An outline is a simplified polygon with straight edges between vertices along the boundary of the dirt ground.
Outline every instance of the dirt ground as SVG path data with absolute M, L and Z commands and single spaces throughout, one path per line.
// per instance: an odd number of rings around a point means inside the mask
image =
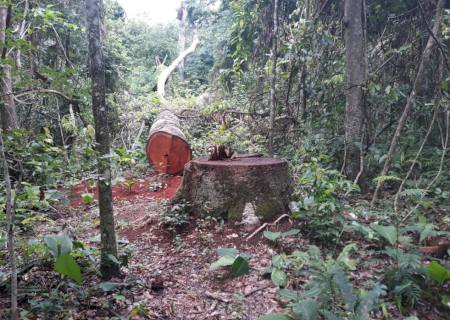
M 122 276 L 118 279 L 111 279 L 117 286 L 116 290 L 104 293 L 99 290 L 77 306 L 67 304 L 63 313 L 55 318 L 74 319 L 110 319 L 110 317 L 140 319 L 254 319 L 269 312 L 280 311 L 281 307 L 276 297 L 277 288 L 272 284 L 270 279 L 262 276 L 264 270 L 270 266 L 270 260 L 275 251 L 260 234 L 249 241 L 244 240 L 253 230 L 245 230 L 241 227 L 215 221 L 192 221 L 188 227 L 179 234 L 173 234 L 161 225 L 160 217 L 166 203 L 174 194 L 181 183 L 182 177 L 148 175 L 136 181 L 131 188 L 123 184 L 115 185 L 113 189 L 115 219 L 119 240 L 133 250 L 128 266 L 122 269 Z M 81 240 L 89 247 L 98 247 L 99 237 L 99 225 L 98 210 L 95 204 L 85 204 L 80 200 L 83 193 L 92 191 L 97 197 L 97 191 L 82 183 L 66 191 L 71 204 L 64 208 L 59 208 L 58 218 L 51 223 L 45 223 L 35 227 L 37 234 L 45 235 L 64 231 L 74 239 Z M 233 247 L 244 253 L 251 255 L 249 274 L 239 278 L 231 278 L 226 270 L 208 271 L 210 264 L 219 258 L 216 253 L 217 247 Z M 19 287 L 38 286 L 41 292 L 51 292 L 60 281 L 58 275 L 51 271 L 51 265 L 46 269 L 42 266 L 36 267 L 20 278 Z M 84 287 L 93 288 L 102 281 L 96 275 L 84 275 Z M 291 228 L 290 223 L 287 219 L 272 230 Z M 19 306 L 31 308 L 27 301 L 34 295 L 25 295 Z M 6 307 L 8 302 L 4 295 L 1 307 Z M 67 288 L 66 294 L 74 293 L 73 289 Z M 297 241 L 296 246 L 301 247 L 303 243 Z M 49 319 L 47 315 L 39 319 Z
M 243 227 L 217 221 L 192 221 L 186 229 L 178 234 L 172 233 L 162 226 L 160 218 L 166 204 L 174 195 L 183 177 L 148 175 L 134 181 L 134 185 L 117 184 L 113 188 L 115 220 L 119 242 L 133 251 L 127 267 L 123 267 L 120 278 L 109 280 L 114 284 L 115 290 L 104 292 L 97 287 L 102 281 L 91 267 L 84 268 L 82 289 L 70 285 L 72 281 L 61 281 L 60 276 L 52 271 L 52 265 L 38 265 L 19 278 L 19 307 L 29 310 L 49 300 L 53 308 L 63 301 L 60 312 L 22 319 L 206 319 L 239 319 L 252 320 L 270 312 L 282 312 L 284 305 L 277 294 L 277 289 L 263 272 L 270 266 L 271 257 L 278 252 L 289 252 L 293 250 L 305 250 L 309 243 L 301 237 L 288 238 L 281 248 L 273 245 L 259 233 L 249 241 L 245 239 L 253 230 L 247 230 Z M 96 190 L 82 183 L 66 191 L 71 205 L 59 208 L 55 220 L 42 222 L 34 227 L 35 237 L 40 238 L 48 234 L 65 232 L 73 239 L 81 240 L 90 248 L 99 248 L 99 225 L 98 210 L 95 204 L 85 204 L 80 200 L 83 193 L 90 192 L 97 194 Z M 243 277 L 231 278 L 227 270 L 208 271 L 210 264 L 219 258 L 216 253 L 217 247 L 233 247 L 251 256 L 249 273 Z M 351 278 L 356 283 L 364 284 L 379 278 L 383 264 L 352 271 Z M 423 304 L 419 319 L 449 319 L 449 315 L 444 314 L 428 304 Z M 284 231 L 295 227 L 294 222 L 286 218 L 269 230 L 274 231 Z M 0 317 L 9 304 L 7 292 L 0 292 Z M 389 313 L 396 319 L 402 319 L 395 307 L 388 305 Z M 363 250 L 358 253 L 359 260 L 363 262 L 366 258 Z

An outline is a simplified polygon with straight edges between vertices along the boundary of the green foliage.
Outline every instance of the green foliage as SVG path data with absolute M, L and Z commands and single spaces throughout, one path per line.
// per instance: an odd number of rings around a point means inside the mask
M 299 233 L 301 231 L 297 229 L 292 229 L 285 232 L 272 232 L 267 230 L 262 234 L 269 240 L 275 242 L 279 239 L 295 235 Z
M 64 235 L 62 236 L 48 236 L 44 237 L 44 241 L 49 251 L 55 260 L 54 265 L 54 270 L 58 272 L 63 275 L 67 276 L 79 284 L 81 284 L 82 280 L 81 272 L 80 267 L 72 256 L 73 247 L 73 243 L 71 239 Z
M 79 284 L 81 284 L 82 280 L 81 271 L 79 266 L 73 257 L 69 254 L 62 254 L 57 257 L 54 266 L 55 271 L 59 272 L 60 274 L 68 276 L 70 278 L 75 281 Z
M 348 190 L 352 188 L 351 182 L 346 180 L 336 171 L 322 168 L 315 158 L 313 162 L 301 164 L 299 167 L 294 169 L 299 172 L 300 176 L 297 182 L 297 186 L 293 196 L 300 200 L 300 211 L 292 213 L 294 217 L 300 218 L 303 228 L 310 237 L 315 240 L 324 242 L 336 240 L 342 231 L 344 222 L 338 213 L 341 208 L 341 204 L 338 196 L 338 192 Z
M 413 306 L 419 302 L 422 297 L 426 276 L 421 264 L 421 257 L 414 253 L 403 252 L 403 250 L 394 248 L 386 248 L 385 253 L 396 262 L 394 266 L 385 270 L 384 279 L 389 291 L 393 296 L 400 310 L 402 310 L 404 306 Z
M 381 285 L 375 285 L 369 292 L 362 289 L 358 291 L 354 289 L 344 270 L 354 268 L 354 263 L 350 263 L 349 252 L 355 246 L 350 246 L 344 249 L 337 260 L 330 258 L 323 260 L 317 247 L 311 246 L 307 253 L 295 252 L 290 256 L 275 256 L 272 260 L 272 266 L 286 268 L 296 259 L 302 261 L 300 268 L 307 266 L 306 272 L 312 280 L 304 285 L 301 291 L 293 291 L 285 289 L 280 290 L 279 294 L 283 297 L 289 299 L 290 314 L 285 316 L 288 320 L 291 316 L 294 319 L 319 319 L 321 315 L 328 319 L 339 319 L 343 317 L 350 319 L 370 319 L 369 313 L 377 307 L 377 302 L 380 296 L 384 294 L 385 287 Z M 345 305 L 345 311 L 338 307 L 341 304 Z M 267 315 L 269 320 L 271 315 Z M 283 278 L 284 283 L 287 281 Z
M 234 248 L 218 248 L 217 253 L 220 257 L 219 259 L 211 264 L 208 271 L 213 271 L 223 267 L 230 267 L 230 273 L 232 277 L 239 277 L 244 275 L 249 272 L 249 256 L 244 254 L 239 254 L 239 251 Z
M 450 271 L 445 268 L 435 261 L 432 261 L 428 267 L 427 270 L 432 279 L 442 285 L 447 282 L 450 281 Z
M 93 203 L 95 200 L 94 194 L 87 192 L 82 194 L 81 195 L 81 199 L 83 203 L 88 204 Z
M 393 226 L 384 226 L 377 224 L 373 224 L 371 227 L 374 231 L 391 245 L 395 245 L 398 241 L 398 235 L 397 228 Z

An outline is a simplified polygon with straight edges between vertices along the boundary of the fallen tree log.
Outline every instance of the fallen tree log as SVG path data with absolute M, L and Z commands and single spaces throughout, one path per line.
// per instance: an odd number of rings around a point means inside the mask
M 157 172 L 161 173 L 176 174 L 182 171 L 185 164 L 191 160 L 192 154 L 191 149 L 187 141 L 185 136 L 181 130 L 179 120 L 173 113 L 167 110 L 163 110 L 157 117 L 150 130 L 149 138 L 146 147 L 147 158 Z
M 206 159 L 194 160 L 185 165 L 183 182 L 175 198 L 175 202 L 183 200 L 191 204 L 193 215 L 204 216 L 211 216 L 237 222 L 242 221 L 244 211 L 251 207 L 254 214 L 261 220 L 270 220 L 276 215 L 286 213 L 292 190 L 292 186 L 288 171 L 288 166 L 286 161 L 271 158 L 255 157 L 248 158 L 241 156 L 239 158 L 220 161 L 210 161 Z

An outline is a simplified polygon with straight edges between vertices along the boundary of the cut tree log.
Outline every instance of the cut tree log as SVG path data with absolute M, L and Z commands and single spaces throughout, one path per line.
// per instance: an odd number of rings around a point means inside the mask
M 286 161 L 270 158 L 241 158 L 219 161 L 209 161 L 205 159 L 194 160 L 185 165 L 183 182 L 175 198 L 175 202 L 183 200 L 188 202 L 192 207 L 192 214 L 199 216 L 211 216 L 237 222 L 241 221 L 244 210 L 249 203 L 253 206 L 255 215 L 261 220 L 266 221 L 279 214 L 286 213 L 292 190 L 292 186 L 288 171 L 288 166 Z
M 179 120 L 173 113 L 167 110 L 163 110 L 157 117 L 150 130 L 149 138 L 147 143 L 146 150 L 147 158 L 157 172 L 161 173 L 176 174 L 182 171 L 186 163 L 190 161 L 192 154 L 191 149 L 187 141 L 185 136 L 181 130 Z

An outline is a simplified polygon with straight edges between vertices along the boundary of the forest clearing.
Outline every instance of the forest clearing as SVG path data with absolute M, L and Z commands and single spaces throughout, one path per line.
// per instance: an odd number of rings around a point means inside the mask
M 448 0 L 193 0 L 142 1 L 138 0 L 0 0 L 0 319 L 65 319 L 356 320 L 421 320 L 450 319 L 450 158 L 449 154 L 450 90 L 450 4 Z

